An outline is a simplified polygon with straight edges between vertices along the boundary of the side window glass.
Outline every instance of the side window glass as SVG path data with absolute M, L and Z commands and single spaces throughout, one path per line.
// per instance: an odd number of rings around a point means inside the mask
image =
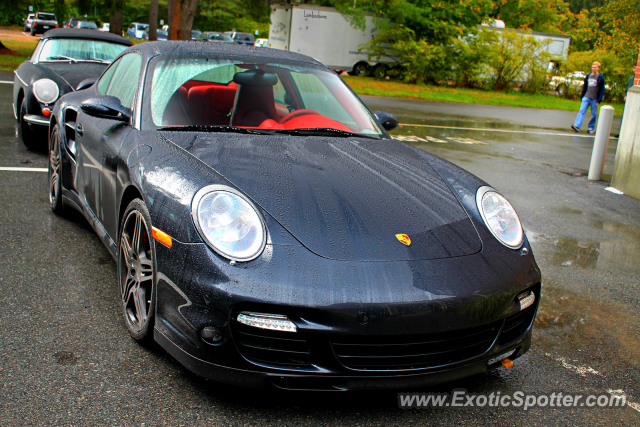
M 131 108 L 133 99 L 138 86 L 142 60 L 141 55 L 135 53 L 131 53 L 124 56 L 120 59 L 107 90 L 105 94 L 115 97 L 119 99 L 123 107 L 127 108 Z
M 114 73 L 114 72 L 121 60 L 121 59 L 111 65 L 107 70 L 101 77 L 96 86 L 98 91 L 101 95 L 105 95 L 109 84 Z

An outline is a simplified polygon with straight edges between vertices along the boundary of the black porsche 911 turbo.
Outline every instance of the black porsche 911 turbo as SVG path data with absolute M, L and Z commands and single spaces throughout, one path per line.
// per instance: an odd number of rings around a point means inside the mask
M 47 131 L 51 112 L 57 99 L 64 94 L 90 87 L 117 55 L 133 44 L 131 41 L 117 35 L 89 30 L 67 29 L 54 29 L 46 32 L 39 41 L 29 59 L 20 65 L 15 72 L 13 95 L 13 104 L 14 114 L 19 123 L 20 137 L 27 148 L 34 150 L 40 149 L 45 150 L 47 146 Z
M 55 106 L 50 124 L 49 175 L 51 209 L 58 214 L 71 207 L 84 214 L 115 260 L 124 323 L 135 340 L 155 340 L 186 367 L 204 378 L 246 386 L 312 390 L 345 390 L 410 387 L 443 382 L 505 366 L 529 350 L 540 295 L 541 275 L 516 212 L 503 196 L 480 179 L 442 159 L 391 138 L 387 131 L 398 124 L 392 114 L 370 112 L 339 76 L 318 61 L 296 53 L 243 45 L 169 41 L 139 44 L 121 53 L 92 88 L 65 94 Z

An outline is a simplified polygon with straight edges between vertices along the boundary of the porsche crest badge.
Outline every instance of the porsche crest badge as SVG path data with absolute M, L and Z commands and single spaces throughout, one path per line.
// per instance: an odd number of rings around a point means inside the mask
M 395 237 L 403 244 L 407 246 L 410 246 L 411 244 L 411 240 L 408 235 L 404 234 L 396 234 Z

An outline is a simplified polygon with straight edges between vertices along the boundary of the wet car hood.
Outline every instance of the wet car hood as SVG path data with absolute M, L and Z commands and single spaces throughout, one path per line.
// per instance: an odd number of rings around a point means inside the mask
M 98 78 L 109 64 L 105 64 L 92 62 L 80 62 L 76 63 L 62 62 L 39 62 L 38 66 L 49 69 L 61 77 L 75 89 L 81 81 L 91 78 Z
M 481 249 L 481 241 L 466 212 L 444 182 L 417 151 L 396 141 L 347 138 L 273 136 L 193 134 L 178 132 L 162 132 L 165 137 L 180 146 L 229 180 L 278 221 L 302 244 L 317 255 L 335 260 L 410 260 L 455 257 L 478 253 Z M 399 241 L 396 234 L 407 234 L 412 241 L 408 247 Z

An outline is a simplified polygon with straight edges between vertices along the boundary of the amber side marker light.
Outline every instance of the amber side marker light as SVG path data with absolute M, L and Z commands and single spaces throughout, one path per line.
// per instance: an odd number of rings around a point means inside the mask
M 49 108 L 44 108 L 43 107 L 42 112 L 44 116 L 49 116 L 51 112 Z
M 163 244 L 169 248 L 172 248 L 172 237 L 164 232 L 152 226 L 152 234 L 153 238 Z

